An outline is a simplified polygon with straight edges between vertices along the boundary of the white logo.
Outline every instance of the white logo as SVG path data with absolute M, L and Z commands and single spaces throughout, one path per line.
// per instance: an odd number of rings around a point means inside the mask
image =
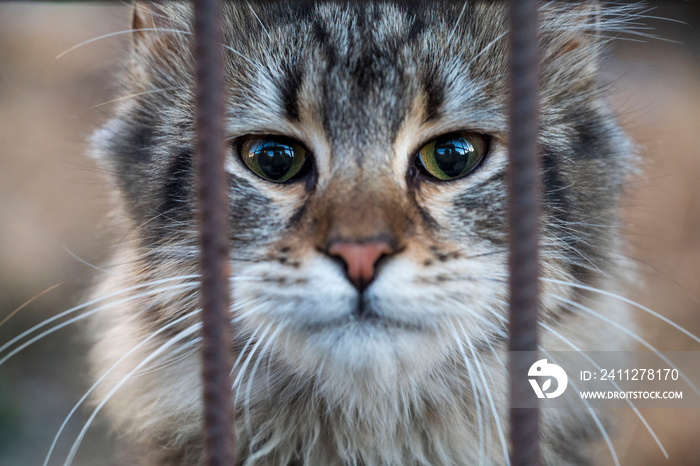
M 555 364 L 547 362 L 547 359 L 541 359 L 534 363 L 530 368 L 528 372 L 528 376 L 533 377 L 548 377 L 544 382 L 541 387 L 536 379 L 529 378 L 529 381 L 533 388 L 538 398 L 555 398 L 561 395 L 565 390 L 568 384 L 568 378 L 566 372 L 559 366 Z M 557 383 L 556 391 L 548 392 L 551 386 L 552 378 L 556 379 Z

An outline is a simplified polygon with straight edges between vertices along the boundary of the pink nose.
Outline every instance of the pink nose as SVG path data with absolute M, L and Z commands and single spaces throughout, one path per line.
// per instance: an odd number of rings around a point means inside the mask
M 377 262 L 382 256 L 390 254 L 394 251 L 387 242 L 375 242 L 362 244 L 337 242 L 332 244 L 328 250 L 328 254 L 341 258 L 346 265 L 346 273 L 348 278 L 359 291 L 363 291 L 373 279 L 375 274 L 375 267 Z

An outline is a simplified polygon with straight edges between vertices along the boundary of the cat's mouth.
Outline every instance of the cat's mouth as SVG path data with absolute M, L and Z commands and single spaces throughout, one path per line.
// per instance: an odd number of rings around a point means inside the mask
M 356 303 L 347 314 L 326 320 L 310 322 L 303 326 L 304 330 L 312 333 L 328 331 L 364 331 L 380 330 L 389 331 L 425 332 L 428 327 L 424 324 L 414 320 L 402 319 L 387 315 L 381 312 L 375 304 L 365 298 L 359 296 Z

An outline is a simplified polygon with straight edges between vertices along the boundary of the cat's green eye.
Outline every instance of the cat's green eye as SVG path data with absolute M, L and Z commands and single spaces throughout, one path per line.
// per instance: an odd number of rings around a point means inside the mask
M 448 134 L 433 140 L 421 148 L 418 155 L 420 162 L 426 171 L 435 178 L 445 181 L 459 178 L 468 174 L 478 165 L 485 155 L 487 143 L 484 137 L 474 133 L 462 132 Z
M 247 167 L 257 175 L 269 181 L 282 183 L 290 180 L 303 169 L 306 158 L 306 150 L 301 144 L 289 138 L 270 136 L 264 137 L 252 137 L 244 140 L 241 146 L 241 158 Z

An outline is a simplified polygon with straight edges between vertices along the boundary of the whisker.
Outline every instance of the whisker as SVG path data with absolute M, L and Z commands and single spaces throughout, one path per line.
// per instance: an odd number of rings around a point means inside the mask
M 501 39 L 508 35 L 509 31 L 507 31 L 500 34 L 493 40 L 483 47 L 481 51 L 473 57 L 472 57 L 465 67 L 467 69 L 481 56 L 486 52 Z
M 481 403 L 484 417 L 484 435 L 485 439 L 484 444 L 484 453 L 483 458 L 480 456 L 480 463 L 487 462 L 492 455 L 491 450 L 492 437 L 491 434 L 491 415 L 489 409 L 487 409 L 486 402 L 482 399 Z M 473 365 L 476 369 L 474 375 L 477 376 L 476 383 L 482 398 L 485 393 L 489 398 L 488 388 L 484 378 L 480 378 L 476 372 L 480 366 L 479 362 L 470 351 L 472 357 Z M 465 338 L 466 341 L 469 345 L 470 341 L 469 338 Z
M 46 294 L 50 292 L 63 284 L 64 283 L 58 283 L 44 290 L 33 297 L 26 301 L 11 312 L 0 322 L 0 327 L 1 327 L 14 316 L 37 299 Z
M 44 462 L 44 466 L 47 466 L 53 452 L 61 435 L 69 421 L 77 410 L 97 387 L 124 361 L 133 353 L 145 345 L 159 334 L 189 318 L 200 312 L 201 308 L 194 311 L 177 319 L 162 327 L 143 340 L 126 353 L 104 373 L 98 379 L 87 391 L 72 408 L 62 423 L 52 442 Z
M 476 408 L 477 420 L 477 427 L 479 434 L 479 457 L 482 461 L 484 452 L 484 440 L 482 434 L 483 430 L 481 410 L 481 404 L 479 398 L 479 393 L 475 384 L 476 378 L 463 346 L 456 328 L 453 323 L 450 327 L 454 340 L 457 344 L 464 361 L 468 374 Z
M 230 375 L 234 373 L 235 369 L 239 364 L 245 354 L 247 349 L 252 342 L 255 338 L 262 327 L 263 327 L 264 323 L 260 323 L 256 328 L 252 334 L 247 339 L 246 343 L 240 352 L 235 362 L 232 367 Z
M 591 417 L 601 433 L 611 454 L 613 461 L 616 466 L 620 466 L 619 459 L 608 433 L 595 411 L 591 406 L 589 401 L 582 397 L 581 399 L 584 405 L 588 410 L 591 416 Z M 539 347 L 540 351 L 551 360 L 555 364 L 557 364 L 556 359 L 549 353 L 541 347 Z M 579 389 L 573 380 L 569 380 L 569 383 L 577 393 Z
M 18 341 L 37 330 L 42 328 L 49 324 L 70 314 L 112 297 L 131 291 L 142 288 L 178 280 L 182 280 L 194 278 L 199 278 L 199 275 L 187 275 L 185 276 L 175 277 L 166 279 L 162 279 L 133 286 L 105 295 L 69 309 L 38 324 L 27 330 L 0 347 L 0 353 L 1 353 Z
M 540 280 L 547 282 L 574 287 L 613 298 L 629 304 L 648 313 L 653 316 L 659 319 L 683 333 L 697 342 L 700 343 L 700 337 L 697 336 L 671 320 L 648 308 L 640 304 L 622 296 L 603 290 L 584 285 L 574 283 L 555 279 L 543 278 L 541 276 Z
M 500 442 L 503 450 L 504 458 L 506 458 L 506 464 L 510 464 L 507 446 L 498 414 L 492 397 L 482 368 L 472 342 L 467 336 L 466 331 L 462 325 L 459 322 L 458 324 L 464 336 L 477 369 L 484 385 L 487 389 L 485 390 L 496 424 L 497 430 L 499 434 Z
M 166 355 L 166 359 L 150 367 L 140 371 L 135 374 L 135 377 L 144 376 L 170 367 L 198 352 L 198 348 L 187 350 L 191 347 L 196 346 L 201 343 L 201 339 L 197 337 L 177 348 L 173 351 Z M 179 355 L 178 353 L 184 353 Z
M 247 0 L 246 3 L 248 7 L 255 17 L 263 30 L 272 44 L 273 40 L 269 32 L 251 5 Z
M 93 38 L 89 39 L 71 47 L 63 52 L 56 56 L 56 59 L 60 59 L 67 54 L 83 46 L 103 39 L 120 35 L 129 34 L 136 32 L 154 31 L 159 32 L 169 32 L 180 33 L 186 35 L 195 35 L 191 32 L 182 30 L 162 28 L 141 28 L 137 29 L 131 29 L 118 31 L 106 34 Z
M 91 110 L 99 107 L 113 103 L 132 98 L 157 93 L 166 92 L 183 88 L 183 86 L 175 86 L 171 87 L 150 90 L 132 94 L 124 96 L 100 103 L 90 107 Z
M 82 264 L 100 272 L 112 275 L 116 274 L 109 270 L 100 267 L 95 265 L 80 257 L 63 244 L 61 245 L 67 253 L 73 258 Z
M 266 343 L 261 350 L 258 356 L 249 376 L 244 400 L 244 408 L 246 428 L 248 432 L 249 437 L 253 438 L 253 431 L 250 419 L 250 397 L 251 389 L 254 379 L 255 374 L 262 360 L 270 346 L 283 327 L 283 323 L 280 323 L 273 333 L 268 337 Z
M 461 20 L 467 7 L 468 1 L 465 1 L 463 6 L 452 30 L 450 34 L 447 39 L 446 44 L 449 44 L 457 30 Z
M 237 401 L 239 396 L 242 379 L 251 360 L 260 344 L 261 344 L 265 337 L 265 336 L 272 326 L 273 324 L 271 323 L 266 326 L 261 335 L 257 340 L 240 369 L 234 381 L 232 386 L 232 390 L 236 387 L 236 392 L 234 400 L 234 405 Z
M 236 316 L 236 317 L 231 320 L 232 323 L 237 323 L 239 322 L 251 314 L 253 314 L 268 305 L 270 303 L 267 301 L 260 303 L 241 314 Z
M 603 370 L 595 361 L 568 339 L 560 334 L 545 323 L 539 321 L 539 325 L 556 336 L 566 344 L 579 353 L 599 370 Z M 666 450 L 651 427 L 643 416 L 632 402 L 626 397 L 627 404 L 628 403 L 638 417 L 657 444 L 666 458 L 669 458 L 668 454 Z M 618 384 L 613 380 L 610 381 L 616 389 L 621 390 Z
M 73 445 L 63 466 L 70 466 L 87 431 L 99 412 L 109 400 L 131 377 L 135 372 L 169 348 L 178 342 L 186 338 L 200 330 L 201 326 L 200 321 L 194 324 L 169 340 L 154 351 L 133 369 L 112 388 L 94 410 L 86 422 Z
M 595 423 L 600 430 L 603 437 L 610 451 L 616 466 L 619 466 L 619 460 L 608 434 L 594 410 L 590 407 L 590 403 L 586 400 L 583 400 L 584 404 L 588 409 Z M 645 419 L 630 400 L 627 400 L 635 412 L 657 443 L 663 453 L 667 455 L 666 451 L 653 430 L 649 425 Z M 587 355 L 583 354 L 579 348 L 545 324 L 541 322 L 539 324 L 552 332 L 575 350 L 587 357 Z M 507 373 L 506 367 L 488 338 L 482 333 L 484 339 L 505 372 Z M 509 465 L 509 457 L 506 444 L 505 446 L 502 432 L 499 432 L 504 450 L 504 456 Z M 507 322 L 504 317 L 494 312 L 490 313 L 503 322 Z M 462 325 L 458 324 L 462 330 L 471 346 L 471 343 L 466 336 L 466 331 Z M 494 325 L 480 315 L 479 317 L 488 324 Z M 470 310 L 472 315 L 479 316 L 474 311 Z M 542 347 L 538 347 L 542 352 L 547 353 Z M 474 358 L 476 357 L 475 353 L 470 349 Z M 595 365 L 600 369 L 594 361 L 588 359 Z M 572 382 L 572 386 L 577 390 L 576 386 Z M 504 301 L 499 301 L 503 304 L 508 304 Z M 550 354 L 550 359 L 555 360 L 553 359 Z
M 642 344 L 654 353 L 658 357 L 666 363 L 678 371 L 681 378 L 700 396 L 700 390 L 687 377 L 684 372 L 680 370 L 677 366 L 646 340 L 623 326 L 583 305 L 548 292 L 547 294 L 566 304 L 568 309 L 572 310 L 570 306 L 575 307 L 621 330 Z
M 228 50 L 232 52 L 236 55 L 244 59 L 247 63 L 253 67 L 255 67 L 256 66 L 254 62 L 249 58 L 238 51 L 229 46 L 224 44 L 223 47 Z
M 196 288 L 199 284 L 186 284 L 176 285 L 162 289 L 153 290 L 149 292 L 136 295 L 130 297 L 105 304 L 59 324 L 58 324 L 34 337 L 17 347 L 0 360 L 0 366 L 12 357 L 29 346 L 47 336 L 61 329 L 78 321 L 86 318 L 108 308 L 146 296 L 163 292 L 168 290 L 189 287 Z M 24 336 L 30 331 L 27 331 L 12 340 L 7 344 L 0 348 L 0 353 Z

